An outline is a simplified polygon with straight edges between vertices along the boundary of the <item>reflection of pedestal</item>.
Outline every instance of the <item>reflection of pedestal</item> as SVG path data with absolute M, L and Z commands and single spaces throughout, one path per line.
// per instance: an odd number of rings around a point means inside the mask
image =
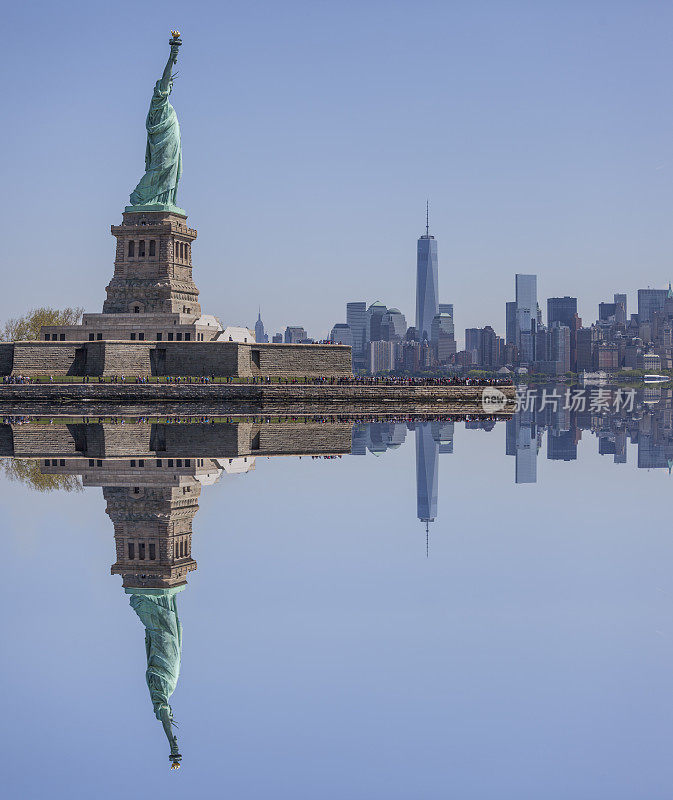
M 114 525 L 117 561 L 111 568 L 111 573 L 122 575 L 124 589 L 167 589 L 186 584 L 187 573 L 196 569 L 197 565 L 191 556 L 192 520 L 197 511 L 201 485 L 195 478 L 183 477 L 177 486 L 158 487 L 146 486 L 120 487 L 105 487 L 103 491 L 107 504 L 107 512 Z

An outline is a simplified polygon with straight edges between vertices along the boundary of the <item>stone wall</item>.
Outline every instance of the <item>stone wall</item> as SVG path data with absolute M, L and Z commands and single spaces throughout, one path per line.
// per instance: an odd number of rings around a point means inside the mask
M 10 375 L 12 372 L 14 356 L 14 343 L 0 343 L 0 376 Z
M 15 455 L 14 450 L 12 426 L 6 424 L 0 424 L 0 458 L 10 457 Z
M 86 351 L 85 343 L 67 342 L 55 342 L 24 341 L 13 343 L 14 353 L 12 375 L 78 375 L 83 374 L 81 365 Z
M 79 468 L 68 471 L 74 474 L 85 471 L 85 459 L 121 459 L 125 457 L 168 458 L 234 458 L 243 456 L 330 453 L 350 452 L 353 423 L 286 422 L 256 423 L 243 421 L 232 423 L 204 424 L 143 424 L 115 425 L 106 423 L 35 425 L 0 425 L 0 456 L 48 459 L 78 459 Z M 124 461 L 113 461 L 120 476 L 130 467 Z M 116 485 L 114 476 L 102 478 L 103 486 L 108 479 L 111 485 Z
M 244 369 L 249 369 L 250 373 L 240 371 L 240 375 L 249 374 L 255 376 L 280 376 L 290 374 L 313 376 L 329 375 L 340 376 L 352 375 L 351 358 L 351 348 L 339 345 L 322 345 L 302 344 L 298 345 L 282 344 L 254 344 L 246 347 L 248 352 L 242 350 L 242 356 L 248 359 Z
M 197 377 L 206 375 L 251 377 L 256 376 L 347 376 L 351 374 L 350 348 L 344 346 L 326 345 L 245 344 L 233 342 L 155 342 L 107 341 L 103 340 L 82 342 L 64 341 L 40 341 L 18 342 L 0 347 L 0 374 L 98 376 L 139 376 L 164 375 Z

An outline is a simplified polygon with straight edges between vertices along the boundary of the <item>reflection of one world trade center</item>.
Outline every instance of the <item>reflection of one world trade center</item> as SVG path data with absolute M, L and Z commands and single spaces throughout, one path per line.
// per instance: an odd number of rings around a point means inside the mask
M 416 423 L 415 430 L 416 455 L 417 511 L 418 519 L 425 523 L 426 537 L 426 557 L 429 549 L 429 523 L 434 522 L 437 516 L 438 486 L 438 459 L 439 453 L 453 453 L 453 422 L 433 422 Z
M 365 455 L 367 450 L 377 456 L 389 449 L 398 447 L 404 442 L 407 428 L 415 431 L 416 457 L 417 515 L 419 520 L 425 523 L 426 539 L 426 557 L 429 549 L 429 523 L 434 522 L 437 516 L 438 482 L 438 453 L 453 453 L 454 423 L 436 420 L 431 422 L 407 422 L 406 424 L 390 422 L 360 423 L 353 426 L 351 451 L 352 455 Z

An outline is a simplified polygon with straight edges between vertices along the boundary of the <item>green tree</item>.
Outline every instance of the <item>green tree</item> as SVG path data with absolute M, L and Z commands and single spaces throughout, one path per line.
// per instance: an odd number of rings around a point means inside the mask
M 82 485 L 80 477 L 76 475 L 60 474 L 45 474 L 41 472 L 39 461 L 31 459 L 3 458 L 0 462 L 0 470 L 8 480 L 24 483 L 34 490 L 40 492 L 62 491 L 71 492 L 82 492 Z
M 84 309 L 80 307 L 72 308 L 70 307 L 60 310 L 49 307 L 40 307 L 32 309 L 22 317 L 8 320 L 0 331 L 0 341 L 17 341 L 38 339 L 40 335 L 41 326 L 62 325 L 75 325 L 80 323 Z

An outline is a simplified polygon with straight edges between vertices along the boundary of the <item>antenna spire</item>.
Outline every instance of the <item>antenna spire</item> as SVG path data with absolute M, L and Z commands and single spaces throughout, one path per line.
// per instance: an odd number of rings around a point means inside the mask
M 429 521 L 426 520 L 426 560 L 429 556 Z
M 426 236 L 429 236 L 429 200 L 426 200 Z

